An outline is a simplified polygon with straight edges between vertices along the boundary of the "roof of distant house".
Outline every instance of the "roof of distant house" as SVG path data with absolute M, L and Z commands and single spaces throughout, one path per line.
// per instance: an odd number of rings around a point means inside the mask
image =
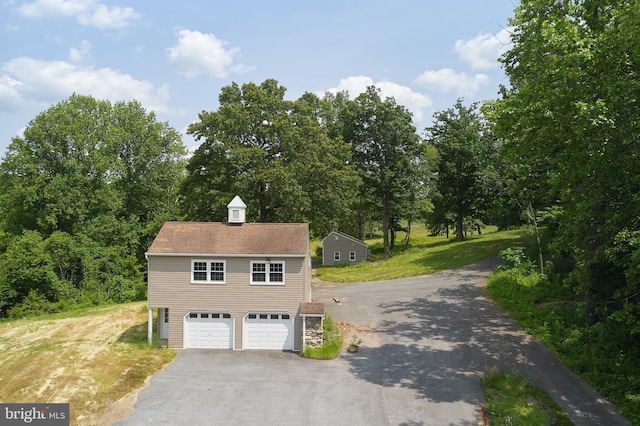
M 257 255 L 306 255 L 309 250 L 309 240 L 308 223 L 246 223 L 239 225 L 217 222 L 167 222 L 163 226 L 148 250 L 147 254 L 188 254 Z
M 344 233 L 336 230 L 332 230 L 326 237 L 321 240 L 321 244 L 323 244 L 326 239 L 333 234 L 336 234 L 353 241 L 367 247 L 367 244 L 363 241 L 359 239 Z

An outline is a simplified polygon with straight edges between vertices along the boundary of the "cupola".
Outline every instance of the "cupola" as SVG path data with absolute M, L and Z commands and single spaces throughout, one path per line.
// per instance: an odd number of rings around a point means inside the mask
M 235 196 L 229 204 L 227 205 L 228 209 L 228 223 L 233 224 L 241 224 L 245 222 L 246 218 L 246 205 L 239 196 Z

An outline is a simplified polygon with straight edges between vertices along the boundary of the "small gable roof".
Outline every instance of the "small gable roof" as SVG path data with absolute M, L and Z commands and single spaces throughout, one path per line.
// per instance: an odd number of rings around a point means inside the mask
M 183 254 L 256 255 L 295 255 L 306 256 L 309 250 L 309 239 L 308 224 L 304 223 L 289 224 L 273 223 L 245 223 L 241 225 L 234 225 L 218 222 L 167 222 L 163 226 L 149 248 L 147 254 Z
M 364 247 L 368 247 L 366 243 L 361 240 L 358 239 L 349 235 L 336 230 L 332 230 L 326 237 L 321 240 L 321 244 L 325 245 L 324 244 L 324 241 L 328 238 L 333 235 L 337 235 L 344 238 L 348 239 L 356 243 L 358 243 L 364 246 Z

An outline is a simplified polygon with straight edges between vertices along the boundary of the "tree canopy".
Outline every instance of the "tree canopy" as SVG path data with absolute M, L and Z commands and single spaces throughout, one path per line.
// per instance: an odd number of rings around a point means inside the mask
M 457 239 L 463 239 L 465 232 L 465 220 L 481 222 L 491 203 L 490 192 L 496 182 L 490 178 L 498 172 L 490 168 L 496 164 L 498 149 L 491 134 L 487 123 L 477 109 L 477 104 L 465 107 L 459 98 L 454 107 L 434 114 L 434 124 L 426 129 L 426 142 L 436 148 L 439 156 L 437 162 L 437 176 L 435 180 L 434 209 L 432 215 L 432 224 L 455 222 Z
M 321 235 L 342 223 L 348 215 L 348 202 L 357 177 L 349 165 L 350 151 L 341 139 L 330 137 L 326 127 L 321 126 L 319 114 L 320 101 L 315 95 L 308 93 L 296 101 L 288 101 L 284 99 L 286 89 L 274 80 L 267 80 L 260 84 L 248 83 L 241 86 L 235 83 L 222 89 L 219 99 L 220 106 L 217 111 L 200 113 L 200 121 L 191 125 L 187 131 L 202 143 L 187 165 L 187 176 L 181 188 L 183 212 L 191 220 L 222 221 L 226 214 L 226 204 L 235 195 L 240 195 L 248 205 L 248 220 L 264 222 L 285 222 L 308 221 L 314 235 Z
M 495 123 L 494 131 L 505 141 L 504 154 L 522 176 L 529 173 L 529 179 L 520 179 L 520 187 L 539 211 L 545 211 L 547 235 L 546 244 L 553 267 L 548 271 L 556 279 L 575 291 L 589 320 L 608 327 L 623 337 L 617 343 L 640 342 L 640 289 L 637 272 L 639 268 L 640 202 L 639 120 L 640 85 L 638 61 L 640 50 L 637 28 L 640 23 L 640 4 L 636 1 L 557 1 L 527 0 L 520 3 L 513 19 L 513 47 L 501 58 L 512 85 L 504 90 L 504 97 L 488 108 Z
M 410 212 L 415 202 L 417 187 L 421 182 L 419 174 L 423 151 L 419 138 L 413 125 L 411 113 L 392 98 L 381 99 L 380 90 L 372 86 L 352 101 L 343 109 L 341 117 L 344 139 L 352 148 L 354 163 L 361 176 L 363 184 L 360 190 L 360 196 L 369 200 L 369 207 L 379 211 L 382 224 L 383 248 L 386 257 L 390 257 L 389 228 L 394 216 L 405 217 L 403 211 Z
M 183 158 L 185 150 L 179 134 L 167 124 L 157 122 L 153 113 L 147 113 L 138 102 L 121 102 L 114 104 L 79 95 L 74 95 L 40 114 L 28 124 L 23 137 L 14 137 L 0 166 L 0 207 L 4 249 L 0 255 L 0 309 L 19 304 L 32 292 L 34 299 L 43 294 L 50 303 L 73 303 L 98 298 L 120 301 L 145 296 L 142 268 L 143 254 L 163 222 L 176 216 L 177 209 L 177 187 L 184 169 Z

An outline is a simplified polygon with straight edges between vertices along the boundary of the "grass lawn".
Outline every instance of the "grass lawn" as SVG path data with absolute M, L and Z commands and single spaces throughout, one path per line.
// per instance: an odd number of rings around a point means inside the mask
M 561 409 L 546 393 L 527 382 L 511 374 L 506 374 L 496 371 L 490 371 L 484 376 L 482 386 L 485 397 L 488 417 L 491 425 L 495 426 L 508 425 L 532 426 L 547 425 L 569 426 L 573 424 Z
M 522 229 L 503 231 L 498 231 L 494 228 L 486 228 L 481 235 L 470 235 L 463 241 L 457 241 L 453 236 L 448 239 L 444 236 L 430 236 L 423 225 L 412 229 L 410 248 L 403 252 L 402 241 L 406 234 L 398 232 L 396 247 L 392 253 L 392 258 L 385 260 L 382 255 L 382 238 L 378 236 L 365 240 L 372 252 L 371 256 L 368 261 L 355 265 L 349 265 L 333 267 L 317 266 L 317 278 L 323 281 L 339 283 L 373 281 L 424 275 L 439 271 L 460 267 L 479 260 L 498 255 L 499 251 L 505 248 L 523 246 L 533 241 L 533 236 L 529 230 Z M 315 242 L 312 248 L 319 243 Z
M 174 358 L 175 352 L 157 345 L 150 348 L 147 343 L 147 311 L 145 302 L 131 303 L 42 316 L 37 318 L 0 322 L 0 398 L 3 403 L 70 403 L 70 424 L 75 425 L 110 424 L 127 414 L 134 401 L 127 401 L 128 396 L 135 396 L 148 377 L 161 369 Z

